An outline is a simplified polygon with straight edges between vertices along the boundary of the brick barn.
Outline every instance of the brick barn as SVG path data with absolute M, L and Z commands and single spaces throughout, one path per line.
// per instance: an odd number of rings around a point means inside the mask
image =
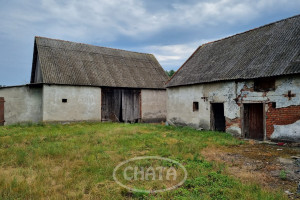
M 24 122 L 41 122 L 98 121 L 139 122 L 160 122 L 166 120 L 166 94 L 165 83 L 168 78 L 165 72 L 156 59 L 152 54 L 140 53 L 85 44 L 40 37 L 36 37 L 34 41 L 34 46 L 32 70 L 30 84 L 18 86 L 4 87 L 0 88 L 0 125 Z
M 240 137 L 261 140 L 273 139 L 271 140 L 300 142 L 300 15 L 299 15 L 238 34 L 200 46 L 182 66 L 167 84 L 167 119 L 170 124 L 185 125 L 200 128 L 227 132 Z

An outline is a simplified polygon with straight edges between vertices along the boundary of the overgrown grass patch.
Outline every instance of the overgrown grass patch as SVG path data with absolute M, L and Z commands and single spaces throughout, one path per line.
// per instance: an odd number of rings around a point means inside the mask
M 225 133 L 206 131 L 199 131 L 186 127 L 175 127 L 159 125 L 140 124 L 97 123 L 53 124 L 33 124 L 29 123 L 2 127 L 0 129 L 0 199 L 137 199 L 285 199 L 281 192 L 268 191 L 256 184 L 246 184 L 235 178 L 227 175 L 225 165 L 205 160 L 200 152 L 210 147 L 233 146 L 243 145 L 243 142 Z M 157 194 L 138 193 L 127 191 L 114 182 L 112 175 L 114 168 L 121 162 L 137 156 L 159 156 L 173 159 L 183 164 L 188 171 L 188 179 L 181 187 L 175 190 Z

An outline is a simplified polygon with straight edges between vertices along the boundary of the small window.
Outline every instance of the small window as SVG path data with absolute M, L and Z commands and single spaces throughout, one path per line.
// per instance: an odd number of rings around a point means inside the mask
M 272 102 L 272 108 L 276 108 L 276 102 Z
M 67 103 L 67 99 L 62 99 L 62 103 Z
M 267 78 L 265 79 L 259 79 L 254 81 L 254 90 L 259 92 L 274 91 L 275 89 L 275 79 L 271 79 Z
M 193 102 L 193 112 L 200 110 L 199 109 L 199 103 L 197 102 Z

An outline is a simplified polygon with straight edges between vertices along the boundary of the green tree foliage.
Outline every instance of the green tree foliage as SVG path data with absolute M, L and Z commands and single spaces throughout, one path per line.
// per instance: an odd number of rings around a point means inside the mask
M 166 70 L 166 74 L 170 77 L 172 77 L 174 75 L 175 71 L 173 70 L 169 70 L 171 71 Z

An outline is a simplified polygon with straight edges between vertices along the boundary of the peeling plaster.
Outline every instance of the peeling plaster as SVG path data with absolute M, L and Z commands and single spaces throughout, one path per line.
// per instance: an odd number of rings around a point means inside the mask
M 300 120 L 298 120 L 298 121 L 292 124 L 288 125 L 274 125 L 274 131 L 272 135 L 271 136 L 271 140 L 280 141 L 296 142 L 300 142 Z
M 259 92 L 251 91 L 251 89 L 253 90 L 254 85 L 254 81 L 250 81 L 240 82 L 238 84 L 237 90 L 238 92 L 239 102 L 243 102 L 247 101 L 252 102 L 276 102 L 276 107 L 279 108 L 288 107 L 294 105 L 300 105 L 300 78 L 291 76 L 292 77 L 284 78 L 280 78 L 275 81 L 276 87 L 275 91 L 263 92 Z M 289 90 L 294 94 L 296 94 L 296 96 L 291 98 L 291 100 L 290 100 L 286 97 L 283 95 L 287 95 Z
M 270 96 L 270 101 L 275 102 L 276 102 L 276 106 L 277 108 L 281 108 L 290 106 L 295 105 L 300 105 L 300 79 L 292 78 L 288 78 L 290 79 L 282 79 L 277 82 L 279 84 L 277 85 L 276 86 L 276 92 L 275 90 L 274 94 L 269 94 Z M 290 89 L 293 94 L 295 94 L 297 95 L 289 100 L 288 97 L 284 97 L 285 94 L 288 94 L 288 92 Z
M 225 117 L 229 118 L 230 119 L 234 119 L 240 117 L 240 108 L 236 103 L 235 101 L 228 101 L 230 102 L 225 102 L 224 105 L 224 113 Z

